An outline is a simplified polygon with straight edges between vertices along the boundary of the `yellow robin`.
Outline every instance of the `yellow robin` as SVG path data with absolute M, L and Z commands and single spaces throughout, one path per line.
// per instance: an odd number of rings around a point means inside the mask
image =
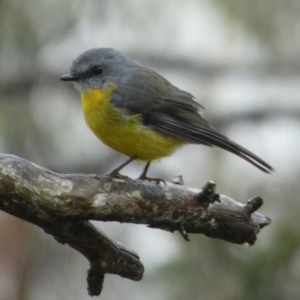
M 201 115 L 202 106 L 196 102 L 191 94 L 176 87 L 159 74 L 141 65 L 137 62 L 114 49 L 108 48 L 99 48 L 86 51 L 73 61 L 69 73 L 60 77 L 61 80 L 74 82 L 81 95 L 82 105 L 86 122 L 95 135 L 104 143 L 113 149 L 128 156 L 128 160 L 110 172 L 111 176 L 121 177 L 119 171 L 133 160 L 146 161 L 146 165 L 139 179 L 152 180 L 146 176 L 151 162 L 171 155 L 178 148 L 187 144 L 200 144 L 208 146 L 216 146 L 236 154 L 264 172 L 269 173 L 274 170 L 271 166 L 253 153 L 232 141 L 212 127 Z

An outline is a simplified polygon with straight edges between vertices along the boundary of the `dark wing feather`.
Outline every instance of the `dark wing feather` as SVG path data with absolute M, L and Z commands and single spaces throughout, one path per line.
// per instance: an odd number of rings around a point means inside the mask
M 201 116 L 200 111 L 203 107 L 195 101 L 192 95 L 175 87 L 169 82 L 158 74 L 146 68 L 139 67 L 129 82 L 119 84 L 118 95 L 112 100 L 117 107 L 122 108 L 124 113 L 131 114 L 141 114 L 143 119 L 143 124 L 151 127 L 156 131 L 164 135 L 175 137 L 189 143 L 197 143 L 209 146 L 216 146 L 233 153 L 244 159 L 264 172 L 270 173 L 274 169 L 263 160 L 248 150 L 230 140 L 215 129 Z

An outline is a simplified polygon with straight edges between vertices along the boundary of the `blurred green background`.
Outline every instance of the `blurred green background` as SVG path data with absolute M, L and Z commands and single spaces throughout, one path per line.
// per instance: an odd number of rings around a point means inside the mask
M 134 282 L 111 275 L 106 277 L 102 298 L 108 300 L 179 299 L 300 299 L 300 227 L 299 214 L 300 144 L 299 140 L 300 120 L 300 0 L 189 0 L 185 1 L 175 0 L 82 1 L 76 0 L 44 1 L 40 0 L 0 0 L 0 152 L 17 155 L 57 172 L 66 173 L 105 173 L 123 161 L 125 157 L 109 149 L 96 139 L 85 124 L 81 110 L 79 95 L 71 86 L 58 81 L 59 76 L 67 72 L 71 61 L 83 51 L 95 47 L 111 47 L 116 48 L 165 76 L 177 86 L 192 93 L 206 109 L 204 116 L 219 130 L 263 158 L 277 170 L 272 176 L 264 174 L 239 158 L 220 150 L 197 146 L 188 146 L 178 151 L 175 155 L 151 166 L 149 175 L 170 180 L 176 175 L 182 174 L 186 185 L 200 188 L 209 179 L 217 180 L 219 192 L 242 202 L 258 194 L 266 201 L 260 211 L 272 219 L 273 223 L 259 234 L 256 244 L 251 247 L 237 245 L 192 234 L 190 243 L 186 243 L 178 233 L 172 234 L 136 225 L 94 222 L 106 233 L 139 253 L 146 269 L 142 282 Z M 86 290 L 87 261 L 72 249 L 59 244 L 37 227 L 0 212 L 0 300 L 89 299 Z M 139 163 L 133 163 L 122 172 L 136 178 L 144 167 Z

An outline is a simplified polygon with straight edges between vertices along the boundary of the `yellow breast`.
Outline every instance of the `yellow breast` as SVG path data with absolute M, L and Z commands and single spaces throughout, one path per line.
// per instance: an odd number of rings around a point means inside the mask
M 111 88 L 103 91 L 104 90 L 95 89 L 86 93 L 81 95 L 82 105 L 85 119 L 88 125 L 97 137 L 104 143 L 113 149 L 126 155 L 129 156 L 137 155 L 139 160 L 150 162 L 166 156 L 171 155 L 174 150 L 183 144 L 183 142 L 171 137 L 164 136 L 154 131 L 149 127 L 142 124 L 141 119 L 141 115 L 137 114 L 132 116 L 126 116 L 119 111 L 111 102 L 110 99 L 116 87 Z

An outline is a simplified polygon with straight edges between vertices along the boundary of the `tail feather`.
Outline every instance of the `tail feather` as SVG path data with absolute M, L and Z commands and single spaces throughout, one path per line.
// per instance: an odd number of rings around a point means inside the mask
M 233 153 L 247 161 L 262 171 L 266 173 L 271 173 L 276 170 L 267 163 L 263 160 L 248 150 L 239 145 L 232 142 L 231 143 L 233 150 L 227 148 L 225 149 Z
M 262 171 L 266 173 L 271 173 L 276 170 L 272 167 L 266 162 L 262 159 L 250 151 L 236 143 L 230 140 L 226 137 L 218 133 L 216 136 L 211 136 L 210 142 L 211 144 L 228 151 L 242 158 Z
M 165 114 L 159 113 L 152 114 L 151 119 L 151 125 L 159 132 L 165 135 L 175 137 L 190 143 L 202 144 L 208 146 L 216 146 L 232 153 L 242 158 L 265 173 L 272 173 L 274 170 L 269 164 L 250 151 L 232 141 L 215 129 L 206 121 L 198 115 L 194 116 L 194 119 L 187 114 L 186 110 L 184 116 L 181 111 L 181 117 L 174 118 L 176 117 Z

